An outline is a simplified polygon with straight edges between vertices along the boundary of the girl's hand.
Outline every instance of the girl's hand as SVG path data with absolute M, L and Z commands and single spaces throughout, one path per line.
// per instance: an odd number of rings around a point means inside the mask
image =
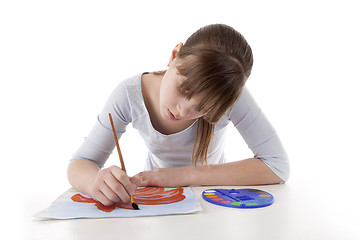
M 186 186 L 190 185 L 191 181 L 190 179 L 191 167 L 180 167 L 176 168 L 160 168 L 155 170 L 151 170 L 139 173 L 131 178 L 131 181 L 138 186 L 148 186 L 169 187 L 173 187 Z
M 91 190 L 91 196 L 96 200 L 100 202 L 105 206 L 109 206 L 117 202 L 121 201 L 125 203 L 130 203 L 130 195 L 134 194 L 136 187 L 130 180 L 126 173 L 118 166 L 110 166 L 112 167 L 102 169 L 99 171 L 93 184 Z

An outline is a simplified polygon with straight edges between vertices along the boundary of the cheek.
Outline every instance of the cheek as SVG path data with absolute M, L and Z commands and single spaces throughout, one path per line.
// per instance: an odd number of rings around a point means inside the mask
M 160 97 L 160 102 L 167 102 L 169 97 L 168 91 L 166 91 L 166 87 L 162 85 L 160 91 L 160 95 L 159 99 Z
M 167 86 L 162 86 L 160 90 L 160 95 L 159 99 L 161 107 L 163 105 L 168 106 L 173 105 L 175 102 L 174 92 L 170 90 L 170 88 L 165 87 Z
M 202 113 L 200 113 L 196 111 L 194 112 L 189 113 L 188 118 L 191 119 L 196 119 L 201 117 L 205 115 Z

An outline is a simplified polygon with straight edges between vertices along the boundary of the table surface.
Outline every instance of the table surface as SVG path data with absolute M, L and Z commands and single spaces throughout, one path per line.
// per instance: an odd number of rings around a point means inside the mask
M 282 184 L 278 185 L 252 186 L 254 188 L 266 191 L 274 195 L 275 201 L 273 205 L 264 208 L 250 209 L 237 209 L 218 206 L 204 201 L 201 195 L 203 191 L 212 187 L 191 187 L 203 210 L 192 214 L 131 218 L 91 219 L 55 220 L 36 222 L 30 216 L 23 220 L 24 231 L 23 238 L 28 239 L 118 239 L 122 237 L 129 239 L 192 239 L 200 236 L 205 239 L 229 239 L 235 237 L 239 239 L 348 239 L 359 239 L 360 233 L 356 230 L 359 225 L 359 207 L 353 207 L 348 204 L 341 205 L 342 197 L 328 191 L 322 192 L 316 187 L 308 188 L 304 185 L 290 184 Z M 229 186 L 224 187 L 219 186 L 215 188 L 248 188 L 248 186 L 235 187 Z

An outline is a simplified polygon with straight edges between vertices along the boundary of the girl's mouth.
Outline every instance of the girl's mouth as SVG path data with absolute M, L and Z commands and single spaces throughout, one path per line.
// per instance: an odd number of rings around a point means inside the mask
M 168 108 L 168 114 L 170 119 L 175 121 L 182 120 L 177 118 L 170 112 L 170 111 Z

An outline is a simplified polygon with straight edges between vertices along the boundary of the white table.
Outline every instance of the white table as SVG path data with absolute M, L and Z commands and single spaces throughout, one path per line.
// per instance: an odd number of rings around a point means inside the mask
M 26 220 L 25 239 L 81 239 L 85 240 L 98 239 L 167 239 L 248 239 L 277 239 L 360 239 L 356 227 L 360 227 L 359 222 L 359 207 L 341 207 L 337 205 L 341 200 L 341 196 L 337 196 L 326 190 L 325 196 L 319 190 L 319 186 L 310 187 L 305 184 L 288 183 L 279 185 L 257 186 L 252 187 L 270 192 L 275 198 L 274 204 L 268 207 L 256 209 L 239 209 L 227 208 L 211 204 L 203 200 L 201 196 L 202 191 L 212 187 L 191 187 L 202 207 L 202 211 L 194 214 L 131 218 L 58 220 L 34 222 L 30 218 Z M 223 188 L 247 188 L 245 187 L 233 187 L 227 186 Z

